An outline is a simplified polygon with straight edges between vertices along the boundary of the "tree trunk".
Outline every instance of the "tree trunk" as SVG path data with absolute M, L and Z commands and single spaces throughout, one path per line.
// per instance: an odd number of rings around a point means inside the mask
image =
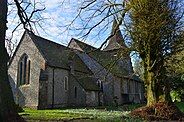
M 155 96 L 155 94 L 153 90 L 152 82 L 148 84 L 147 87 L 147 106 L 150 106 L 156 103 Z
M 15 110 L 15 103 L 14 103 L 12 91 L 9 83 L 8 76 L 8 70 L 7 65 L 9 58 L 7 51 L 5 47 L 5 37 L 7 26 L 6 28 L 7 18 L 7 0 L 1 0 L 0 3 L 1 7 L 0 8 L 0 119 L 4 120 L 5 121 L 10 121 L 10 119 L 9 118 L 13 117 L 11 116 L 16 116 L 18 115 Z
M 162 63 L 153 68 L 149 61 L 149 56 L 147 56 L 144 60 L 143 58 L 144 64 L 144 75 L 147 95 L 147 105 L 144 107 L 139 108 L 132 111 L 131 114 L 133 116 L 140 117 L 145 119 L 149 121 L 168 120 L 184 120 L 183 117 L 183 113 L 172 103 L 170 95 L 170 89 L 168 81 L 164 77 L 165 75 L 163 70 L 165 69 L 162 67 Z M 161 72 L 157 72 L 157 69 L 158 67 L 163 68 L 160 70 L 159 71 Z
M 156 103 L 155 88 L 154 78 L 152 77 L 154 77 L 153 72 L 148 71 L 150 70 L 145 70 L 150 68 L 145 68 L 144 78 L 145 78 L 146 87 L 147 89 L 146 88 L 147 95 L 146 93 L 147 97 L 147 106 L 150 106 Z
M 162 103 L 165 102 L 169 103 L 171 102 L 170 91 L 169 83 L 168 81 L 164 81 L 166 80 L 164 72 L 165 72 L 164 68 L 162 64 L 164 62 L 161 62 L 156 66 L 153 68 L 151 63 L 150 62 L 151 59 L 149 58 L 152 56 L 148 55 L 147 56 L 144 60 L 144 75 L 146 87 L 147 97 L 147 106 L 151 106 L 157 103 L 162 102 Z M 161 68 L 161 70 L 157 70 L 160 68 Z

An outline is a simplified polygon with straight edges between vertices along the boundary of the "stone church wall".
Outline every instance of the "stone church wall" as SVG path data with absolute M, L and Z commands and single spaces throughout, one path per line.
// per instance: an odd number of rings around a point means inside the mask
M 86 94 L 86 105 L 89 106 L 98 106 L 99 104 L 99 98 L 98 94 L 99 96 L 98 91 L 87 91 Z
M 69 102 L 69 106 L 86 106 L 86 102 L 85 104 L 86 98 L 85 91 L 74 77 L 70 76 L 69 81 L 69 90 L 70 88 L 68 100 Z M 77 90 L 75 91 L 75 88 Z M 77 92 L 78 93 L 74 93 L 76 92 Z
M 116 81 L 114 81 L 114 104 L 117 105 L 121 105 L 122 104 L 122 100 L 121 95 L 122 89 L 121 82 L 121 78 L 116 78 Z
M 45 67 L 45 61 L 44 59 L 35 45 L 31 40 L 28 35 L 25 35 L 25 37 L 22 41 L 17 51 L 14 55 L 14 58 L 11 63 L 8 70 L 10 83 L 12 88 L 13 93 L 15 102 L 21 106 L 24 106 L 36 108 L 38 107 L 38 101 L 39 83 L 40 69 L 44 69 Z M 28 56 L 28 60 L 32 61 L 31 62 L 30 69 L 30 84 L 27 85 L 17 86 L 17 81 L 18 67 L 18 63 L 20 59 L 20 58 L 23 54 L 27 54 Z
M 48 107 L 55 107 L 55 108 L 59 107 L 63 107 L 67 106 L 68 100 L 68 96 L 69 88 L 68 86 L 67 91 L 64 87 L 64 78 L 67 77 L 67 78 L 69 77 L 68 74 L 68 70 L 62 69 L 61 68 L 47 67 L 47 69 L 46 69 L 48 73 L 48 79 L 47 94 L 46 92 L 47 96 L 47 103 Z M 54 98 L 53 96 L 54 94 Z M 68 85 L 69 87 L 69 84 Z

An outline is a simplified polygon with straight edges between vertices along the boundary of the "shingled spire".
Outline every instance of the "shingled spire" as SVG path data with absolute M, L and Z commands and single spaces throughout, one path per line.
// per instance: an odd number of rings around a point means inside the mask
M 108 45 L 102 50 L 107 51 L 121 48 L 127 48 L 124 42 L 124 41 L 123 37 L 119 28 L 119 26 L 116 20 L 114 20 L 112 28 L 111 35 L 112 35 L 114 36 L 110 38 L 108 42 Z

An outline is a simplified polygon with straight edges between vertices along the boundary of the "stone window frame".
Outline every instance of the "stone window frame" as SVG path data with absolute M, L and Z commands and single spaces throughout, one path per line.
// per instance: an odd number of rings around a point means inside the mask
M 20 86 L 25 85 L 29 85 L 30 84 L 30 80 L 31 68 L 31 61 L 26 53 L 24 53 L 20 58 L 18 63 L 18 67 L 17 80 L 17 85 Z
M 64 79 L 64 90 L 67 91 L 68 89 L 68 76 L 65 76 Z

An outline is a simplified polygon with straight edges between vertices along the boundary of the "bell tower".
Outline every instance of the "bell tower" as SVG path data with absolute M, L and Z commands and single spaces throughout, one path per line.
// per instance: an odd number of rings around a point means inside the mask
M 115 19 L 112 26 L 111 35 L 113 35 L 108 41 L 108 42 L 107 46 L 103 49 L 103 51 L 107 51 L 114 50 L 121 48 L 127 48 L 127 46 L 126 46 L 121 32 L 119 28 L 119 26 L 116 20 Z

